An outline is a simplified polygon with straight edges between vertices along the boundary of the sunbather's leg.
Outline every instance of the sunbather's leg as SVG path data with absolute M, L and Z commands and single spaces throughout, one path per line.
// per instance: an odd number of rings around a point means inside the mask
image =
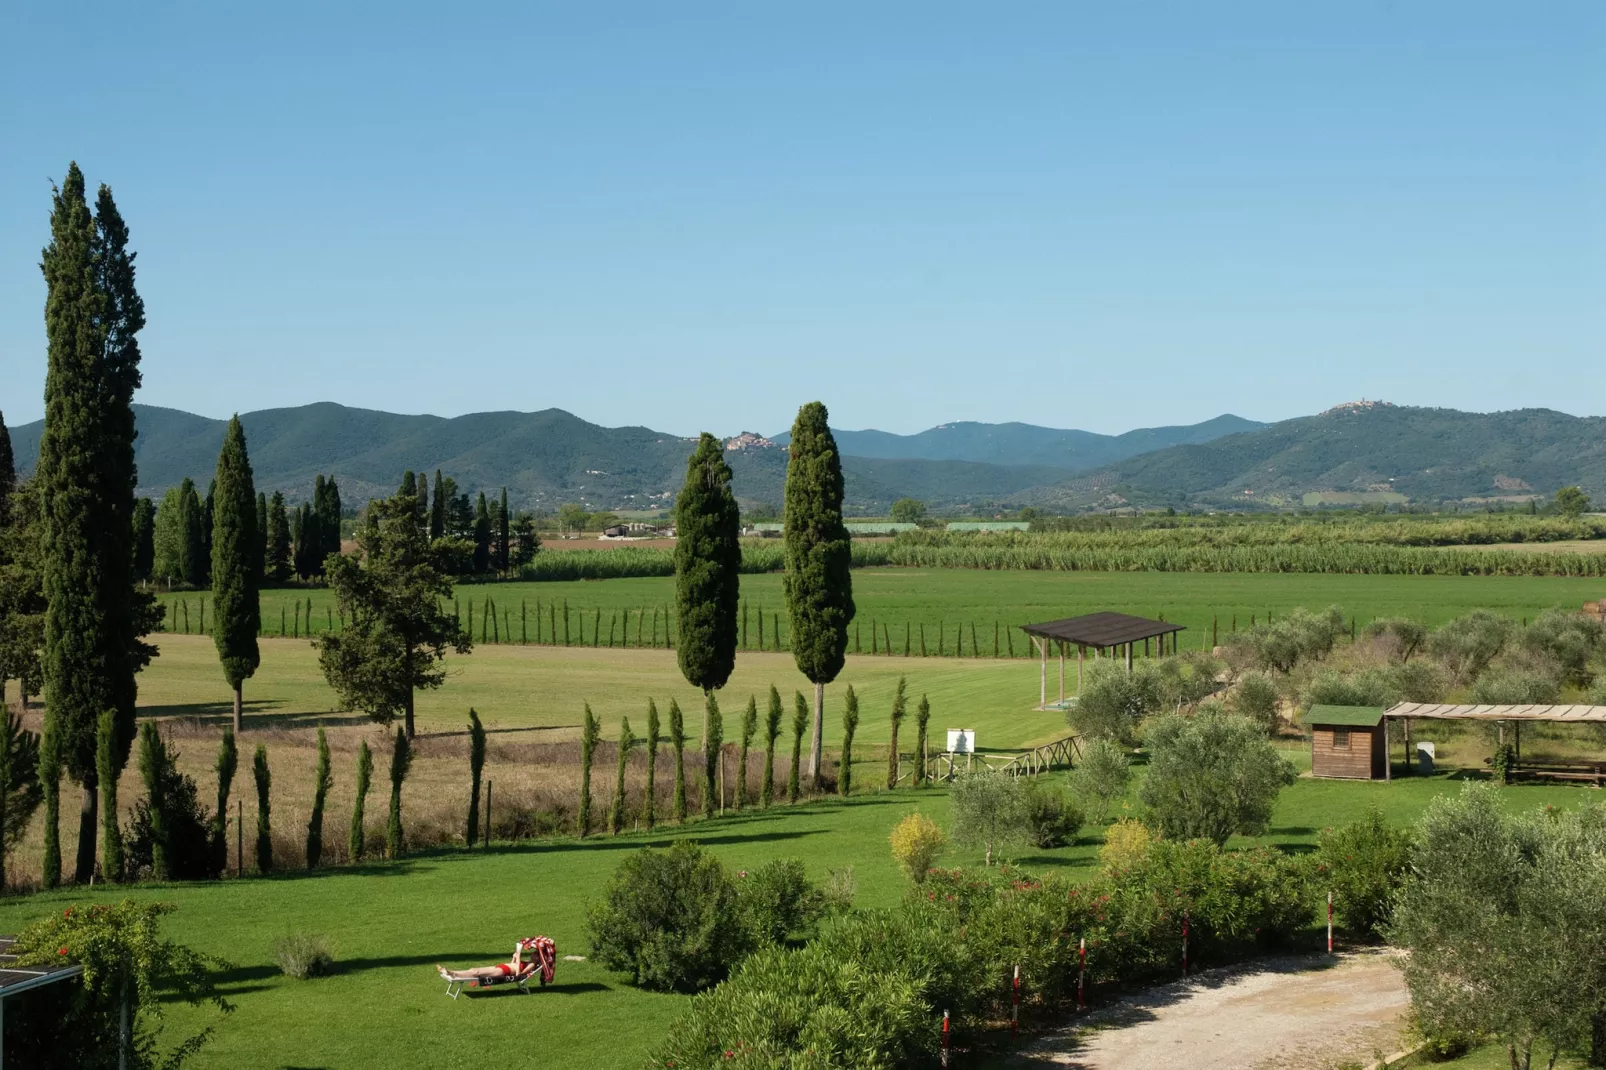
M 437 964 L 436 968 L 442 978 L 450 981 L 486 978 L 496 978 L 506 975 L 500 966 L 481 967 L 462 970 L 448 970 L 444 966 Z

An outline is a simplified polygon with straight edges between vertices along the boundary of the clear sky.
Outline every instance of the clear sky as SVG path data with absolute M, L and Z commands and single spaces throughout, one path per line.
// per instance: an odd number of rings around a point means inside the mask
M 40 417 L 45 356 L 39 252 L 48 237 L 49 181 L 78 159 L 91 183 L 109 182 L 131 227 L 148 314 L 143 401 L 212 415 L 321 400 L 413 413 L 563 407 L 589 420 L 681 432 L 785 429 L 801 401 L 825 399 L 837 426 L 909 432 L 950 420 L 1020 421 L 1105 431 L 1200 420 L 1225 411 L 1263 420 L 1299 415 L 1360 396 L 1477 410 L 1543 405 L 1578 414 L 1606 414 L 1606 4 L 1598 0 L 1183 0 L 1179 2 L 637 2 L 477 4 L 70 4 L 12 0 L 0 28 L 0 407 L 11 424 Z

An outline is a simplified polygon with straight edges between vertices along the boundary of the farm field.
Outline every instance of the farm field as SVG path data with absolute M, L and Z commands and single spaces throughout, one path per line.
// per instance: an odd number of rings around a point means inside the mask
M 857 613 L 849 648 L 871 653 L 871 622 L 883 633 L 874 648 L 883 653 L 889 635 L 895 653 L 903 653 L 907 628 L 911 651 L 919 652 L 919 629 L 924 626 L 927 652 L 953 653 L 957 630 L 963 625 L 963 651 L 991 656 L 996 626 L 1000 653 L 1027 657 L 1028 643 L 1011 626 L 1104 610 L 1161 617 L 1188 627 L 1180 640 L 1182 650 L 1205 644 L 1213 621 L 1223 634 L 1236 618 L 1240 626 L 1300 607 L 1315 609 L 1337 604 L 1362 623 L 1378 617 L 1409 616 L 1433 626 L 1480 607 L 1521 619 L 1558 605 L 1571 609 L 1606 595 L 1606 580 L 1573 577 L 1232 573 L 1001 571 L 957 569 L 869 568 L 853 572 Z M 557 637 L 563 639 L 563 604 L 570 606 L 570 642 L 594 642 L 600 610 L 601 646 L 613 635 L 618 645 L 636 645 L 643 631 L 662 645 L 668 608 L 673 601 L 673 578 L 651 577 L 586 581 L 516 582 L 459 585 L 456 595 L 466 618 L 472 602 L 475 640 L 485 625 L 486 596 L 507 622 L 496 627 L 502 639 L 551 642 L 555 610 Z M 772 646 L 777 619 L 784 643 L 788 628 L 779 573 L 742 576 L 743 601 L 748 605 L 747 647 L 758 647 L 758 614 L 765 615 L 764 646 Z M 294 605 L 311 603 L 313 632 L 324 632 L 333 618 L 333 597 L 325 588 L 287 588 L 262 592 L 263 633 L 277 636 L 281 619 L 294 631 Z M 160 594 L 162 602 L 187 605 L 191 629 L 198 629 L 201 592 Z
M 0 901 L 0 931 L 11 932 L 51 910 L 128 895 L 178 904 L 166 927 L 173 937 L 233 962 L 225 985 L 238 1007 L 195 1061 L 196 1067 L 263 1068 L 290 1066 L 416 1065 L 421 1052 L 433 1066 L 636 1067 L 684 1008 L 687 998 L 638 991 L 591 963 L 560 962 L 557 987 L 541 992 L 448 1000 L 430 967 L 496 962 L 514 938 L 539 932 L 555 937 L 561 954 L 584 954 L 583 913 L 627 850 L 683 835 L 699 839 L 735 868 L 779 857 L 801 857 L 814 880 L 833 868 L 852 865 L 858 886 L 857 905 L 871 907 L 893 903 L 905 888 L 886 848 L 894 822 L 915 808 L 946 825 L 947 797 L 940 789 L 864 795 L 849 802 L 827 801 L 693 824 L 662 834 L 495 845 L 488 851 L 445 850 L 384 863 L 242 881 L 113 889 L 72 889 Z M 1284 791 L 1264 842 L 1299 851 L 1312 845 L 1322 825 L 1347 822 L 1375 804 L 1396 821 L 1413 820 L 1436 794 L 1459 790 L 1454 775 L 1380 784 L 1300 780 Z M 336 942 L 337 973 L 327 979 L 299 982 L 282 977 L 273 961 L 273 943 L 296 930 L 324 934 Z M 1101 837 L 1091 829 L 1076 846 L 1030 854 L 1017 861 L 1029 870 L 1091 871 Z M 1574 787 L 1521 787 L 1504 793 L 1512 808 L 1577 805 L 1595 793 Z M 216 1016 L 175 1006 L 168 1015 L 175 1028 L 198 1027 Z M 979 864 L 979 857 L 950 850 L 944 864 Z

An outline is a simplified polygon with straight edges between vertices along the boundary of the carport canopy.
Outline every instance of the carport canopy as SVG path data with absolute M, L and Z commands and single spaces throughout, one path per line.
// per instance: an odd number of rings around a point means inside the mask
M 1132 669 L 1134 643 L 1159 638 L 1162 655 L 1166 647 L 1166 637 L 1186 629 L 1181 625 L 1115 612 L 1100 612 L 1020 627 L 1039 648 L 1041 656 L 1040 709 L 1049 709 L 1046 697 L 1046 674 L 1049 643 L 1057 644 L 1060 661 L 1060 698 L 1055 708 L 1066 708 L 1064 678 L 1066 645 L 1073 644 L 1078 648 L 1077 691 L 1081 690 L 1083 658 L 1088 647 L 1100 652 L 1124 648 L 1127 671 Z

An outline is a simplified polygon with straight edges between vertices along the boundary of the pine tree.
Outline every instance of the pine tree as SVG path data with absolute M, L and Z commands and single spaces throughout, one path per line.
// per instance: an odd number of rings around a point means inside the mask
M 393 860 L 400 858 L 404 850 L 404 834 L 401 803 L 402 787 L 410 768 L 412 758 L 408 736 L 400 726 L 396 730 L 390 769 L 391 790 L 386 833 L 386 856 Z
M 686 739 L 684 728 L 683 715 L 676 700 L 671 699 L 669 710 L 670 739 L 674 755 L 674 774 L 673 817 L 677 824 L 683 824 L 687 815 L 687 805 L 685 785 L 684 750 Z
M 791 755 L 787 788 L 788 801 L 794 803 L 798 801 L 801 789 L 800 774 L 802 738 L 809 725 L 810 716 L 808 703 L 801 692 L 796 692 L 792 728 Z
M 257 796 L 256 860 L 259 873 L 266 874 L 273 870 L 273 853 L 271 829 L 271 813 L 270 800 L 271 778 L 266 747 L 259 742 L 255 750 L 253 760 L 253 775 Z
M 104 879 L 111 882 L 121 882 L 125 877 L 123 844 L 120 830 L 117 787 L 119 770 L 116 765 L 117 736 L 118 732 L 116 710 L 108 708 L 100 716 L 97 731 L 97 777 L 99 781 L 101 822 L 101 871 Z
M 257 637 L 260 627 L 255 491 L 243 429 L 237 415 L 231 418 L 217 464 L 216 493 L 214 499 L 211 575 L 215 618 L 213 635 L 225 679 L 233 691 L 233 728 L 236 733 L 243 731 L 243 681 L 253 676 L 261 660 Z
M 429 516 L 429 537 L 432 541 L 441 538 L 447 534 L 446 523 L 448 504 L 448 495 L 445 488 L 441 471 L 437 469 L 434 476 L 433 499 Z
M 723 457 L 723 446 L 711 435 L 704 432 L 688 462 L 685 484 L 675 502 L 676 545 L 674 550 L 678 628 L 677 658 L 685 680 L 702 689 L 711 704 L 713 691 L 724 686 L 734 668 L 739 600 L 739 510 L 731 489 L 731 472 Z M 707 751 L 708 726 L 705 720 L 704 737 Z
M 649 697 L 646 744 L 647 756 L 647 772 L 643 815 L 645 827 L 650 831 L 655 827 L 656 810 L 655 799 L 655 780 L 657 753 L 661 737 L 661 730 L 659 714 L 654 700 Z
M 348 834 L 348 855 L 352 862 L 360 861 L 365 852 L 365 809 L 366 797 L 370 789 L 373 765 L 372 754 L 366 740 L 360 742 L 357 762 L 354 807 Z
M 900 759 L 899 746 L 899 731 L 906 712 L 906 678 L 901 675 L 896 690 L 890 718 L 891 723 L 888 762 L 887 786 L 889 790 L 896 788 L 899 774 Z
M 757 729 L 758 712 L 756 698 L 750 695 L 749 702 L 743 717 L 739 750 L 734 807 L 737 813 L 742 812 L 747 791 L 747 769 L 750 746 Z
M 220 874 L 226 870 L 228 853 L 227 846 L 228 807 L 233 780 L 237 770 L 238 756 L 235 733 L 230 729 L 225 727 L 215 766 L 217 781 L 216 807 L 209 836 L 213 871 Z
M 713 692 L 706 693 L 704 743 L 703 813 L 705 818 L 713 816 L 720 801 L 717 778 L 722 757 L 723 736 L 722 716 Z
M 347 626 L 341 632 L 319 636 L 320 668 L 347 708 L 359 709 L 384 725 L 401 715 L 409 738 L 414 734 L 414 695 L 417 688 L 438 688 L 446 681 L 441 662 L 448 648 L 467 655 L 473 645 L 455 617 L 444 609 L 444 600 L 452 597 L 452 579 L 441 570 L 438 552 L 429 542 L 412 498 L 401 496 L 370 503 L 366 525 L 358 532 L 357 553 L 330 556 L 327 579 Z
M 791 646 L 798 669 L 816 686 L 808 775 L 817 780 L 822 762 L 824 687 L 836 678 L 845 663 L 847 628 L 855 613 L 851 587 L 849 536 L 842 522 L 843 480 L 838 449 L 828 425 L 828 413 L 823 403 L 811 402 L 801 407 L 791 432 L 785 492 L 785 571 L 783 577 L 791 627 Z
M 760 806 L 767 809 L 773 803 L 775 745 L 781 729 L 781 720 L 783 712 L 782 701 L 777 689 L 771 684 L 765 722 L 765 763 L 760 792 Z
M 151 581 L 154 560 L 155 506 L 149 498 L 142 497 L 136 501 L 133 516 L 133 580 L 144 583 Z
M 473 571 L 478 575 L 483 575 L 490 568 L 492 531 L 487 501 L 482 490 L 478 496 L 473 529 L 474 546 L 473 559 Z
M 859 720 L 858 701 L 853 687 L 850 683 L 847 688 L 844 704 L 843 723 L 843 740 L 841 758 L 841 770 L 839 778 L 839 793 L 846 798 L 851 792 L 852 766 L 852 744 Z
M 496 521 L 496 547 L 495 558 L 497 571 L 505 574 L 509 570 L 511 562 L 510 527 L 511 519 L 509 512 L 506 487 L 502 487 Z
M 267 579 L 274 583 L 281 584 L 288 581 L 292 573 L 290 525 L 282 492 L 275 491 L 268 504 L 265 550 L 266 557 L 265 570 Z
M 627 716 L 622 721 L 617 751 L 617 767 L 613 798 L 609 815 L 609 828 L 612 835 L 618 835 L 622 830 L 626 805 L 626 778 L 629 753 L 635 742 Z
M 97 219 L 90 216 L 82 173 L 74 163 L 53 198 L 52 239 L 40 263 L 47 282 L 46 325 L 48 352 L 44 426 L 35 478 L 42 510 L 43 588 L 46 600 L 42 664 L 46 697 L 45 753 L 82 787 L 76 880 L 89 881 L 95 864 L 99 801 L 96 755 L 99 718 L 106 709 L 116 710 L 117 736 L 113 764 L 121 770 L 134 740 L 135 675 L 156 652 L 141 639 L 158 621 L 151 597 L 135 591 L 133 582 L 134 420 L 130 401 L 140 382 L 137 333 L 144 325 L 143 308 L 134 287 L 134 255 L 127 250 L 127 232 L 107 187 L 100 188 Z M 57 783 L 47 782 L 47 824 L 43 876 L 47 888 L 60 881 Z
M 478 841 L 480 818 L 480 787 L 486 752 L 486 733 L 475 709 L 471 707 L 469 713 L 471 791 L 466 832 L 466 844 L 472 848 Z
M 915 772 L 914 781 L 917 786 L 923 786 L 926 782 L 926 763 L 928 743 L 928 727 L 930 715 L 930 705 L 926 695 L 922 694 L 917 710 L 917 737 L 915 751 Z
M 323 815 L 328 792 L 334 785 L 330 765 L 330 755 L 324 728 L 320 724 L 317 735 L 317 764 L 315 770 L 314 797 L 307 828 L 305 847 L 305 863 L 308 870 L 314 869 L 320 864 L 323 847 Z
M 596 745 L 600 739 L 600 727 L 587 702 L 584 708 L 581 742 L 581 781 L 578 805 L 577 826 L 578 835 L 583 838 L 589 834 L 591 821 L 591 775 Z

